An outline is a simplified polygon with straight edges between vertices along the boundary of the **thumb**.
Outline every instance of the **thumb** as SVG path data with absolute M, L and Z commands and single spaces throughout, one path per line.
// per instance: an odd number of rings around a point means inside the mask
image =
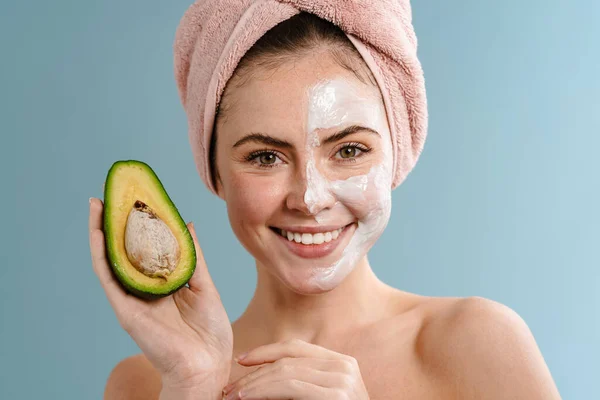
M 198 242 L 194 226 L 192 222 L 188 222 L 187 226 L 192 236 L 194 243 L 196 254 L 196 265 L 194 273 L 188 282 L 190 288 L 193 292 L 212 291 L 216 290 L 214 284 L 210 275 L 201 249 Z

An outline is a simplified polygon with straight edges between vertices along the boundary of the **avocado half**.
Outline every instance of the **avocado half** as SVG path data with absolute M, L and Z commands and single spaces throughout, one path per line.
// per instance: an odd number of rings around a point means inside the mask
M 118 280 L 127 291 L 140 298 L 154 299 L 170 295 L 185 285 L 189 280 L 194 272 L 196 264 L 196 254 L 192 236 L 174 204 L 157 176 L 150 166 L 143 162 L 134 160 L 116 161 L 108 172 L 104 189 L 104 206 L 103 225 L 108 260 Z

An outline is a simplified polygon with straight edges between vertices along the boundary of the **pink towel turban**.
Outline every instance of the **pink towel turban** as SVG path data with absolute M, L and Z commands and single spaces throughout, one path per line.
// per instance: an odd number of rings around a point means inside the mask
M 177 30 L 174 45 L 174 68 L 179 94 L 188 117 L 189 139 L 199 174 L 210 190 L 215 193 L 210 177 L 209 147 L 217 108 L 226 84 L 242 57 L 262 35 L 275 26 L 302 11 L 309 12 L 333 23 L 342 29 L 357 49 L 374 75 L 383 96 L 394 147 L 392 189 L 401 184 L 415 165 L 422 151 L 427 131 L 427 104 L 423 73 L 417 54 L 417 40 L 412 24 L 412 13 L 409 0 L 198 0 L 185 11 Z

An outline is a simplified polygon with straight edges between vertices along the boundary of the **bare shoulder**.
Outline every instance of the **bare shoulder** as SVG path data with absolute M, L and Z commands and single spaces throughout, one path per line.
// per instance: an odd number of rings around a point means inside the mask
M 466 298 L 431 298 L 424 303 L 423 322 L 417 341 L 417 349 L 425 369 L 436 380 L 447 383 L 447 389 L 452 392 L 455 398 L 466 399 L 494 399 L 517 398 L 540 399 L 561 399 L 550 373 L 531 331 L 521 316 L 511 308 L 498 302 L 480 297 L 468 297 Z
M 107 382 L 104 395 L 104 400 L 137 400 L 158 399 L 161 388 L 161 379 L 159 374 L 147 359 L 143 353 L 125 358 L 114 367 L 109 376 Z

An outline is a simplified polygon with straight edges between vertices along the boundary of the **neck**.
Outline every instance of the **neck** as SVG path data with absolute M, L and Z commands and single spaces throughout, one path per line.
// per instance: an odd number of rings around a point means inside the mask
M 389 310 L 390 292 L 391 288 L 379 280 L 372 270 L 365 256 L 340 285 L 328 292 L 316 295 L 304 295 L 293 292 L 267 271 L 257 267 L 258 275 L 256 291 L 246 310 L 236 322 L 237 328 L 244 332 L 244 336 L 254 336 L 258 342 L 271 343 L 296 338 L 315 343 L 322 337 L 327 337 L 373 322 L 381 317 Z

